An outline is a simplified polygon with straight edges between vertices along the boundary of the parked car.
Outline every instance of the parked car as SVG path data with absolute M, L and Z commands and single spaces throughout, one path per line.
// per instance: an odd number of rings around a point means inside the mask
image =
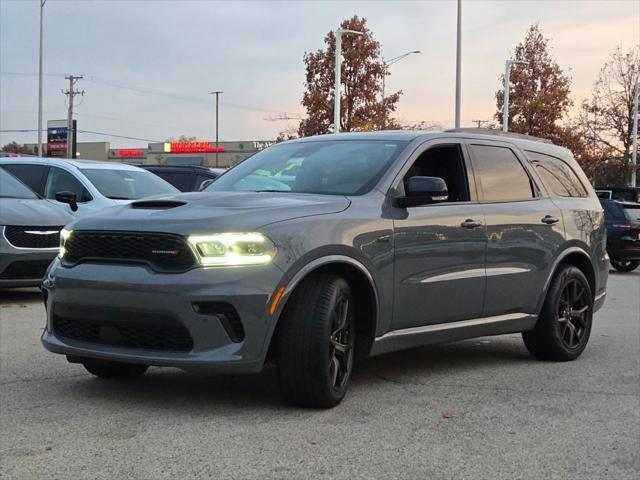
M 444 132 L 372 132 L 320 136 L 285 142 L 265 149 L 232 168 L 201 193 L 187 193 L 140 201 L 73 222 L 62 237 L 61 256 L 53 263 L 44 282 L 48 317 L 42 340 L 46 349 L 66 356 L 101 378 L 130 378 L 142 375 L 150 364 L 230 374 L 259 372 L 267 361 L 275 361 L 282 393 L 290 403 L 310 407 L 331 407 L 339 403 L 347 391 L 355 359 L 420 345 L 521 331 L 531 355 L 544 360 L 565 361 L 576 359 L 587 346 L 594 314 L 605 300 L 608 269 L 603 209 L 588 180 L 568 150 L 546 142 L 512 136 L 455 130 Z M 267 176 L 263 172 L 279 172 L 294 157 L 302 162 L 291 186 Z
M 181 165 L 164 165 L 140 165 L 140 167 L 157 175 L 174 186 L 182 192 L 199 191 L 205 182 L 214 180 L 226 170 L 219 168 L 210 168 L 201 166 Z
M 58 252 L 60 230 L 73 218 L 62 209 L 42 199 L 7 171 L 0 169 L 0 229 L 2 233 L 0 240 L 0 288 L 37 286 L 41 283 L 47 268 Z
M 600 200 L 604 208 L 607 231 L 607 251 L 610 258 L 610 262 L 613 267 L 619 271 L 628 272 L 635 270 L 640 264 L 640 204 L 629 202 L 620 202 L 613 200 Z
M 609 199 L 621 201 L 640 203 L 640 187 L 595 187 L 595 190 L 599 198 L 604 199 Z
M 101 162 L 86 160 L 73 160 L 34 157 L 30 158 L 0 158 L 0 166 L 11 173 L 34 191 L 51 202 L 66 207 L 75 216 L 85 216 L 107 207 L 129 203 L 134 200 L 154 195 L 177 193 L 177 189 L 165 181 L 149 172 L 134 166 L 119 163 Z

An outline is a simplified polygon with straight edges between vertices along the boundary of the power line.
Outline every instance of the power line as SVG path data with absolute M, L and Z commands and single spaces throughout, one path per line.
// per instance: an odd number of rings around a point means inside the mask
M 114 88 L 122 89 L 144 94 L 160 96 L 177 100 L 209 105 L 209 102 L 203 98 L 188 96 L 176 93 L 142 87 L 126 85 L 96 76 L 88 76 L 84 79 L 90 83 L 108 86 Z M 278 110 L 258 107 L 230 102 L 220 102 L 220 105 L 227 108 L 271 114 Z M 0 72 L 1 75 L 35 76 L 37 73 L 21 72 Z M 44 74 L 47 76 L 60 77 L 64 77 L 64 74 Z M 298 114 L 292 113 L 287 113 L 287 115 L 299 116 Z
M 129 136 L 110 133 L 87 130 L 78 130 L 77 133 L 84 133 L 111 137 L 142 141 L 154 143 L 162 143 L 162 140 L 158 140 L 145 138 L 133 137 Z M 28 133 L 37 132 L 37 129 L 1 129 L 0 133 Z

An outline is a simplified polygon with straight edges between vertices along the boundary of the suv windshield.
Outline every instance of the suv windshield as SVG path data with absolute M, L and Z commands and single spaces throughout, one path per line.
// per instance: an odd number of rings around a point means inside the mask
M 36 199 L 40 198 L 37 195 L 12 175 L 2 168 L 0 168 L 0 198 Z
M 81 169 L 84 174 L 98 190 L 101 193 L 108 198 L 113 199 L 134 200 L 153 195 L 177 193 L 177 189 L 153 173 L 142 170 L 93 169 Z
M 210 185 L 205 191 L 266 191 L 347 195 L 361 195 L 372 189 L 386 170 L 408 143 L 403 141 L 355 140 L 331 140 L 326 141 L 295 143 L 272 146 L 249 158 L 226 173 Z

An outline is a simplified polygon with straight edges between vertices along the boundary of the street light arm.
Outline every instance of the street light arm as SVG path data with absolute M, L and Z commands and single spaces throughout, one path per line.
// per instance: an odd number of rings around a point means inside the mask
M 398 56 L 386 61 L 383 58 L 383 62 L 387 67 L 403 59 L 412 54 L 418 54 L 422 52 L 419 50 L 414 50 L 416 51 L 411 51 Z

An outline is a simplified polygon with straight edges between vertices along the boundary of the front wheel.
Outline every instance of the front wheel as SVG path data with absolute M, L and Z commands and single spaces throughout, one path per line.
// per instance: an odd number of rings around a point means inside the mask
M 280 388 L 285 399 L 294 405 L 316 408 L 329 408 L 335 406 L 344 398 L 350 381 L 354 358 L 355 320 L 355 302 L 349 285 L 343 278 L 328 274 L 312 274 L 301 283 L 293 293 L 284 310 L 278 326 L 277 351 L 277 366 Z
M 578 268 L 565 264 L 556 274 L 549 288 L 545 302 L 536 325 L 533 330 L 523 332 L 523 340 L 530 353 L 535 357 L 543 360 L 566 361 L 575 360 L 584 350 L 588 342 L 592 326 L 593 306 L 593 298 L 590 286 L 584 274 Z
M 136 378 L 145 373 L 148 368 L 148 365 L 133 364 L 117 362 L 92 359 L 87 359 L 83 361 L 83 365 L 88 372 L 98 377 L 108 379 L 129 379 Z
M 630 272 L 636 269 L 640 264 L 640 260 L 611 260 L 610 262 L 613 267 L 617 270 L 623 272 Z

